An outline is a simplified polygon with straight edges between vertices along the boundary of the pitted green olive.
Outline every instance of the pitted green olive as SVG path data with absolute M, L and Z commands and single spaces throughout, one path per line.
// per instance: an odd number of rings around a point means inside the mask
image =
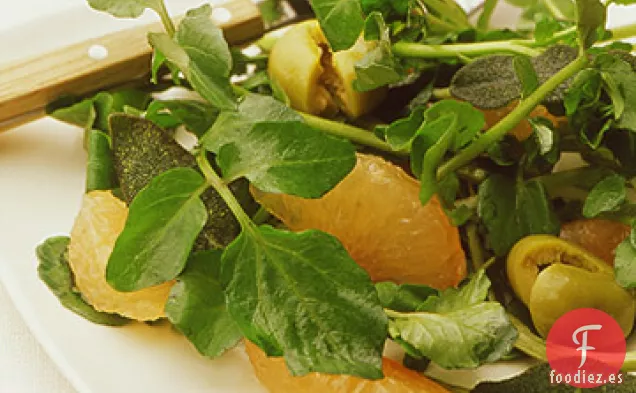
M 361 39 L 349 50 L 332 53 L 317 21 L 311 20 L 299 24 L 290 29 L 274 44 L 269 57 L 268 70 L 270 76 L 287 95 L 293 108 L 315 115 L 330 116 L 342 112 L 351 118 L 356 118 L 373 110 L 385 97 L 386 89 L 380 89 L 368 92 L 357 92 L 351 84 L 356 77 L 354 65 L 375 45 Z
M 524 304 L 528 305 L 532 288 L 542 267 L 553 264 L 560 263 L 578 267 L 590 272 L 599 273 L 613 277 L 613 270 L 601 260 L 579 247 L 556 237 L 545 235 L 533 235 L 520 240 L 509 253 L 507 261 L 507 267 L 508 277 L 514 291 Z
M 636 309 L 636 305 L 631 294 L 615 282 L 612 268 L 598 258 L 579 247 L 556 237 L 544 235 L 535 235 L 523 239 L 515 245 L 508 256 L 507 265 L 508 278 L 517 296 L 528 306 L 536 329 L 542 336 L 546 336 L 556 320 L 569 311 L 580 308 L 595 308 L 603 311 L 615 318 L 627 336 L 632 331 Z
M 569 311 L 580 308 L 595 308 L 603 311 L 610 315 L 618 322 L 626 336 L 631 332 L 634 323 L 635 309 L 634 301 L 630 293 L 618 286 L 613 277 L 602 274 L 589 272 L 581 268 L 562 264 L 554 264 L 542 271 L 538 276 L 530 294 L 529 308 L 535 327 L 540 334 L 545 337 L 556 320 Z

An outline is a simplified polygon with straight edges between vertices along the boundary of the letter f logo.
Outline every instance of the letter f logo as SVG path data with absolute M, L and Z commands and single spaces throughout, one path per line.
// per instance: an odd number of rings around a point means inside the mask
M 595 348 L 587 345 L 588 343 L 588 331 L 593 330 L 601 330 L 603 325 L 598 324 L 594 325 L 588 325 L 582 326 L 573 332 L 572 339 L 575 344 L 580 345 L 577 349 L 577 351 L 581 351 L 581 362 L 578 368 L 580 369 L 585 364 L 588 350 L 595 350 Z M 577 337 L 579 333 L 582 333 L 582 339 L 580 342 Z

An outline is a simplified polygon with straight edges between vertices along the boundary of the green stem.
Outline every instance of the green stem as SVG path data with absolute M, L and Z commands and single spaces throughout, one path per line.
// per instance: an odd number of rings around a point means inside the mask
M 636 24 L 629 25 L 618 27 L 610 30 L 611 32 L 611 36 L 610 41 L 616 41 L 629 38 L 636 36 Z
M 467 225 L 466 231 L 466 235 L 468 240 L 468 246 L 474 270 L 477 271 L 483 266 L 485 262 L 484 251 L 482 247 L 482 243 L 478 233 L 478 228 L 475 223 L 471 223 Z
M 481 136 L 470 145 L 440 167 L 437 173 L 438 179 L 443 179 L 444 177 L 467 164 L 484 152 L 492 145 L 502 139 L 506 134 L 531 113 L 534 108 L 542 102 L 544 98 L 560 85 L 575 75 L 588 64 L 587 54 L 583 54 L 578 56 L 575 60 L 559 71 L 519 104 L 516 108 L 489 130 Z
M 547 361 L 546 348 L 544 340 L 537 336 L 522 322 L 511 314 L 507 314 L 508 318 L 517 330 L 519 335 L 515 344 L 516 348 L 533 358 L 543 361 Z
M 376 137 L 374 134 L 366 130 L 343 123 L 327 119 L 301 112 L 298 112 L 310 126 L 331 135 L 342 137 L 356 143 L 391 153 L 407 156 L 409 153 L 405 151 L 395 151 L 390 145 Z
M 542 52 L 535 49 L 517 43 L 513 40 L 508 41 L 495 41 L 475 43 L 446 44 L 444 45 L 429 45 L 416 43 L 402 42 L 395 43 L 393 46 L 393 53 L 398 56 L 410 58 L 445 58 L 463 56 L 475 56 L 486 55 L 496 53 L 516 53 L 534 57 Z
M 486 0 L 484 3 L 482 12 L 479 18 L 477 23 L 477 27 L 479 30 L 486 31 L 489 29 L 491 18 L 496 7 L 498 3 L 498 0 Z
M 166 31 L 169 36 L 172 37 L 176 34 L 176 29 L 174 24 L 165 5 L 165 1 L 160 1 L 160 8 L 156 11 L 159 15 Z
M 271 215 L 262 205 L 258 210 L 252 217 L 252 222 L 256 225 L 260 225 L 266 222 L 271 218 Z
M 227 185 L 223 181 L 212 167 L 209 162 L 206 156 L 206 152 L 202 151 L 196 156 L 196 160 L 199 167 L 205 178 L 208 185 L 212 186 L 223 199 L 238 221 L 244 230 L 248 230 L 253 229 L 254 225 L 249 216 L 245 212 L 237 199 Z
M 433 89 L 432 95 L 435 99 L 440 100 L 446 99 L 450 99 L 454 98 L 451 93 L 450 88 L 437 88 Z

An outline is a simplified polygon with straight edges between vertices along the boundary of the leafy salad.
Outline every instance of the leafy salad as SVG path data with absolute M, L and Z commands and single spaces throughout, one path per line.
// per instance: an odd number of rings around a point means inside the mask
M 464 392 L 451 381 L 433 381 L 408 369 L 425 372 L 431 363 L 448 370 L 473 368 L 514 358 L 546 362 L 545 338 L 553 323 L 569 310 L 596 307 L 615 317 L 627 338 L 632 332 L 636 309 L 636 205 L 631 201 L 636 173 L 636 59 L 626 38 L 636 35 L 636 26 L 606 29 L 607 6 L 630 4 L 630 0 L 513 1 L 524 10 L 517 30 L 491 28 L 490 18 L 498 0 L 487 0 L 475 24 L 453 0 L 311 0 L 316 19 L 300 23 L 279 34 L 267 33 L 248 50 L 228 46 L 207 5 L 189 11 L 175 27 L 162 0 L 88 0 L 91 7 L 118 17 L 135 18 L 149 8 L 160 16 L 166 32 L 148 34 L 153 49 L 152 86 L 101 92 L 92 97 L 64 98 L 50 107 L 50 116 L 83 128 L 88 157 L 84 201 L 70 236 L 50 238 L 37 247 L 40 276 L 64 306 L 93 322 L 113 326 L 165 318 L 205 357 L 218 357 L 244 340 L 259 380 L 272 392 L 329 391 Z M 540 366 L 508 382 L 479 384 L 474 392 L 572 391 L 573 387 L 547 387 L 547 368 Z M 387 341 L 393 341 L 405 351 L 403 365 L 382 358 Z M 636 353 L 627 353 L 623 371 L 636 371 Z M 633 391 L 636 383 L 629 378 L 611 391 Z M 182 99 L 164 97 L 167 89 L 179 91 Z

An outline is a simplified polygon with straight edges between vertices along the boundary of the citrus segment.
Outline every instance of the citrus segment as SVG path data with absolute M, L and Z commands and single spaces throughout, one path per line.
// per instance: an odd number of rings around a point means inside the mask
M 290 376 L 283 358 L 268 358 L 264 352 L 253 343 L 246 341 L 245 348 L 259 381 L 272 393 L 392 393 L 450 393 L 444 388 L 425 377 L 404 367 L 395 361 L 385 358 L 383 362 L 383 371 L 386 378 L 379 380 L 367 380 L 357 377 L 345 375 L 334 375 L 319 373 L 313 373 L 299 377 Z
M 137 320 L 154 320 L 164 316 L 164 306 L 167 300 L 172 283 L 167 283 L 140 291 L 123 293 L 115 290 L 109 285 L 105 278 L 106 267 L 117 237 L 124 227 L 128 212 L 125 203 L 113 196 L 111 192 L 105 191 L 92 191 L 84 196 L 81 208 L 71 232 L 71 238 L 69 246 L 69 264 L 75 276 L 75 283 L 85 300 L 91 304 L 97 310 L 110 313 L 115 313 Z
M 452 225 L 436 197 L 423 207 L 419 199 L 420 184 L 401 169 L 381 158 L 369 155 L 359 154 L 357 164 L 353 171 L 336 187 L 320 199 L 305 199 L 289 195 L 265 193 L 255 189 L 251 190 L 257 200 L 292 230 L 319 229 L 335 236 L 341 241 L 354 260 L 366 270 L 374 281 L 393 281 L 397 283 L 410 283 L 425 284 L 440 289 L 455 286 L 466 276 L 465 256 L 461 247 L 458 229 Z
M 621 223 L 607 220 L 597 219 L 588 219 L 586 220 L 577 220 L 563 225 L 561 229 L 560 237 L 580 246 L 596 256 L 602 259 L 610 265 L 614 265 L 615 250 L 618 246 L 630 233 L 630 227 Z

